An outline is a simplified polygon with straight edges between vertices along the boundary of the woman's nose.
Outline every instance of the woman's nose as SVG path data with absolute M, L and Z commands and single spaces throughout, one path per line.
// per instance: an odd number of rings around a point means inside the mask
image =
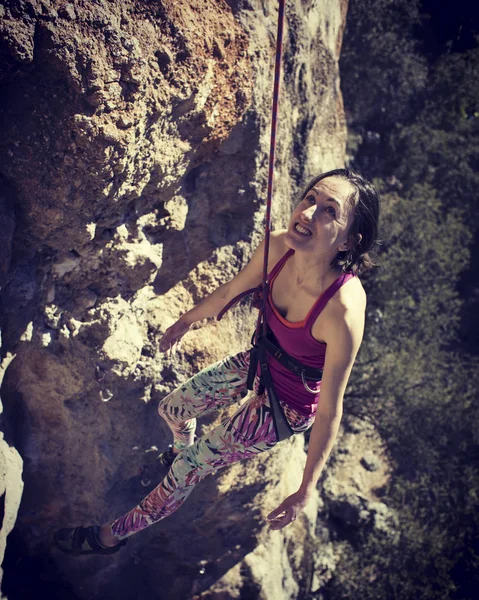
M 317 207 L 316 205 L 313 205 L 302 212 L 304 213 L 302 213 L 305 219 L 311 221 L 314 217 Z

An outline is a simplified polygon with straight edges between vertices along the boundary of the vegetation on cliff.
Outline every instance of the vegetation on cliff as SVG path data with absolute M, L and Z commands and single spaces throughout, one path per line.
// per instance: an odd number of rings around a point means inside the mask
M 479 292 L 477 269 L 479 221 L 475 208 L 479 177 L 479 85 L 476 75 L 479 69 L 478 20 L 467 5 L 459 1 L 447 14 L 443 4 L 417 0 L 351 0 L 341 62 L 342 83 L 349 128 L 349 153 L 351 164 L 375 179 L 383 195 L 382 249 L 378 267 L 366 281 L 369 292 L 369 319 L 365 342 L 350 388 L 348 410 L 371 415 L 385 438 L 395 468 L 384 494 L 384 501 L 399 512 L 401 536 L 397 545 L 376 535 L 354 543 L 327 591 L 326 597 L 346 599 L 472 598 L 477 586 L 479 491 L 477 422 L 479 418 L 477 395 L 479 379 L 477 324 Z

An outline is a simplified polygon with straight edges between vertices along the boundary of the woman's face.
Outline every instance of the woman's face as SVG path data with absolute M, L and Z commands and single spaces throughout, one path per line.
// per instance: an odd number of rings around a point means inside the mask
M 289 246 L 295 250 L 320 254 L 333 259 L 337 252 L 348 249 L 348 233 L 354 219 L 354 207 L 349 199 L 354 191 L 353 187 L 347 180 L 332 176 L 320 181 L 306 193 L 303 199 L 294 210 L 287 230 L 286 241 Z

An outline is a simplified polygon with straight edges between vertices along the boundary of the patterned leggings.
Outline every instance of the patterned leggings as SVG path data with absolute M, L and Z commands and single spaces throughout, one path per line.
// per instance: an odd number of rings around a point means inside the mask
M 165 479 L 134 508 L 110 524 L 113 535 L 121 540 L 132 535 L 170 515 L 180 507 L 196 485 L 211 472 L 240 460 L 252 457 L 275 446 L 277 442 L 270 406 L 266 393 L 260 396 L 255 393 L 242 405 L 233 417 L 227 418 L 217 427 L 202 438 L 193 443 L 197 417 L 202 416 L 229 405 L 247 395 L 247 377 L 249 362 L 249 352 L 242 352 L 236 355 L 226 358 L 200 372 L 167 396 L 159 406 L 159 413 L 165 419 L 173 434 L 175 448 L 181 451 L 174 461 Z M 281 401 L 285 415 L 295 433 L 306 431 L 312 424 L 315 418 L 301 415 Z

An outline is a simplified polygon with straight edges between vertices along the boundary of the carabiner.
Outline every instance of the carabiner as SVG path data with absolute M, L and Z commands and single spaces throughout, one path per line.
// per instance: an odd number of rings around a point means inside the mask
M 309 387 L 305 379 L 304 375 L 304 371 L 301 371 L 301 376 L 303 384 L 305 388 L 308 392 L 312 394 L 316 394 L 319 393 L 320 389 L 321 388 L 318 388 L 314 390 Z

